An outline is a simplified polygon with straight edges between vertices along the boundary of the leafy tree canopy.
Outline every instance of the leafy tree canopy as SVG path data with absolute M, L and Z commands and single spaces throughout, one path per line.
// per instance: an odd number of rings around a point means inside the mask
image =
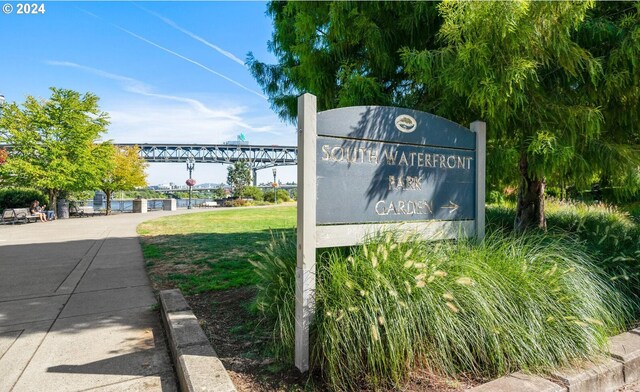
M 140 150 L 138 146 L 124 147 L 117 147 L 108 143 L 104 143 L 98 147 L 101 160 L 98 187 L 106 194 L 107 214 L 111 212 L 111 198 L 114 191 L 120 191 L 132 190 L 138 187 L 147 186 L 145 169 L 148 167 L 148 163 L 140 156 Z
M 238 193 L 238 196 L 242 198 L 249 198 L 258 201 L 262 201 L 264 197 L 264 193 L 260 188 L 253 186 L 246 186 L 244 187 L 243 187 L 242 191 Z
M 6 143 L 12 146 L 11 154 L 2 166 L 2 175 L 16 185 L 33 186 L 48 192 L 50 205 L 55 205 L 55 199 L 60 191 L 92 189 L 95 182 L 97 168 L 95 150 L 95 143 L 99 137 L 105 133 L 108 125 L 108 115 L 100 110 L 98 104 L 99 98 L 91 93 L 82 94 L 68 89 L 51 88 L 51 98 L 43 100 L 28 96 L 21 107 L 13 103 L 4 106 L 0 120 L 0 143 Z
M 278 60 L 277 64 L 269 65 L 259 61 L 249 54 L 249 63 L 252 73 L 268 96 L 274 110 L 284 119 L 292 121 L 296 118 L 297 97 L 305 91 L 318 96 L 318 111 L 344 106 L 373 104 L 385 105 L 416 106 L 411 92 L 415 90 L 413 81 L 407 75 L 401 63 L 400 49 L 407 47 L 422 49 L 437 47 L 436 35 L 441 22 L 436 3 L 430 2 L 286 2 L 274 1 L 269 3 L 267 13 L 273 18 L 274 32 L 269 47 Z
M 239 196 L 242 194 L 243 188 L 251 184 L 251 169 L 249 163 L 245 161 L 237 161 L 232 165 L 228 167 L 227 182 L 233 189 L 234 195 Z
M 603 176 L 620 180 L 632 178 L 624 175 L 639 165 L 640 69 L 637 60 L 640 55 L 640 5 L 631 3 L 555 2 L 446 2 L 438 6 L 444 22 L 438 34 L 444 47 L 430 50 L 404 49 L 402 57 L 410 76 L 419 83 L 424 95 L 438 98 L 424 108 L 465 124 L 476 114 L 488 122 L 492 147 L 489 158 L 490 170 L 496 180 L 503 173 L 510 173 L 513 182 L 513 162 L 518 159 L 522 176 L 535 180 L 549 179 L 557 183 L 564 181 L 584 187 L 596 177 Z M 637 184 L 628 181 L 622 189 L 637 191 Z
M 558 2 L 530 1 L 508 2 L 278 2 L 269 3 L 268 12 L 273 18 L 274 32 L 269 47 L 277 59 L 277 64 L 264 64 L 249 54 L 251 70 L 280 117 L 293 121 L 296 115 L 296 97 L 305 91 L 318 96 L 318 110 L 354 105 L 389 105 L 409 107 L 437 114 L 464 125 L 480 118 L 488 123 L 488 185 L 519 185 L 518 227 L 544 226 L 544 189 L 547 181 L 584 186 L 597 179 L 605 179 L 617 189 L 629 193 L 640 190 L 637 168 L 640 164 L 640 2 Z

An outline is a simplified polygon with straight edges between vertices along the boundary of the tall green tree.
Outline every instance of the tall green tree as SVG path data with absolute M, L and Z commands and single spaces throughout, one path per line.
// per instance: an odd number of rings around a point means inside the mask
M 2 167 L 2 175 L 16 185 L 35 187 L 45 191 L 49 198 L 49 205 L 55 206 L 59 192 L 93 189 L 97 176 L 98 158 L 96 154 L 96 142 L 106 131 L 108 124 L 108 115 L 100 110 L 98 104 L 99 98 L 91 93 L 82 94 L 68 89 L 51 88 L 52 93 L 49 99 L 43 100 L 28 96 L 22 106 L 15 103 L 4 105 L 0 121 L 0 143 L 11 144 L 11 153 Z
M 405 50 L 403 58 L 412 77 L 423 85 L 426 92 L 441 98 L 435 112 L 448 114 L 458 121 L 464 116 L 457 109 L 464 106 L 488 121 L 493 157 L 510 155 L 511 159 L 495 159 L 492 163 L 494 172 L 508 171 L 516 156 L 519 176 L 516 228 L 545 227 L 544 196 L 547 180 L 585 186 L 599 174 L 622 180 L 625 176 L 618 173 L 631 172 L 640 165 L 638 145 L 638 90 L 640 35 L 639 4 L 623 3 L 612 5 L 589 2 L 446 2 L 439 5 L 444 22 L 438 35 L 445 46 L 436 50 Z M 634 191 L 632 184 L 628 182 L 626 189 Z
M 251 70 L 280 116 L 293 121 L 296 114 L 295 98 L 304 91 L 317 95 L 319 111 L 342 106 L 371 104 L 404 106 L 437 114 L 465 125 L 478 118 L 488 122 L 488 164 L 490 184 L 519 185 L 516 228 L 545 227 L 544 196 L 547 180 L 584 186 L 595 178 L 605 178 L 631 192 L 639 191 L 633 182 L 639 162 L 638 146 L 639 34 L 639 3 L 551 2 L 524 1 L 514 2 L 465 2 L 447 1 L 442 3 L 382 2 L 271 2 L 267 10 L 274 20 L 274 35 L 269 47 L 278 59 L 278 64 L 266 65 L 249 56 Z
M 138 146 L 122 147 L 116 147 L 109 143 L 104 143 L 97 147 L 101 158 L 100 170 L 97 187 L 105 193 L 106 197 L 106 215 L 111 215 L 111 204 L 112 196 L 115 191 L 126 191 L 147 185 L 145 169 L 148 167 L 148 163 L 140 156 L 140 150 Z
M 591 172 L 600 179 L 601 185 L 608 185 L 616 197 L 628 198 L 636 195 L 640 185 L 640 167 L 632 168 L 639 155 L 640 135 L 640 60 L 640 2 L 606 2 L 602 1 L 588 11 L 588 17 L 575 34 L 577 43 L 588 50 L 599 62 L 602 68 L 601 75 L 593 84 L 580 84 L 580 92 L 597 104 L 603 116 L 602 137 L 595 139 L 595 142 L 584 147 L 582 154 L 604 164 L 591 166 Z
M 245 187 L 251 184 L 251 169 L 249 163 L 245 161 L 238 161 L 233 164 L 227 168 L 228 172 L 227 177 L 227 183 L 232 187 L 234 196 L 240 196 L 242 192 Z
M 295 121 L 297 107 L 297 97 L 305 91 L 317 95 L 319 111 L 350 105 L 397 105 L 415 107 L 422 98 L 412 94 L 416 89 L 415 83 L 407 76 L 401 61 L 400 50 L 405 47 L 424 49 L 438 47 L 436 35 L 442 22 L 435 2 L 317 2 L 273 1 L 268 4 L 267 13 L 273 18 L 274 32 L 268 47 L 277 59 L 277 64 L 266 64 L 261 62 L 250 53 L 248 60 L 251 71 L 267 95 L 274 110 L 285 120 Z

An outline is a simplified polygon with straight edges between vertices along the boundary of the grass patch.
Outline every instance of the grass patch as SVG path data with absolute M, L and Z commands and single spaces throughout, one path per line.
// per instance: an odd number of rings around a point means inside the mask
M 142 223 L 137 230 L 141 237 L 143 252 L 151 279 L 156 289 L 178 287 L 187 295 L 208 291 L 222 290 L 256 284 L 257 279 L 248 260 L 256 257 L 256 251 L 264 249 L 271 237 L 271 232 L 295 227 L 295 206 L 268 208 L 255 208 L 236 210 L 220 210 L 162 218 Z

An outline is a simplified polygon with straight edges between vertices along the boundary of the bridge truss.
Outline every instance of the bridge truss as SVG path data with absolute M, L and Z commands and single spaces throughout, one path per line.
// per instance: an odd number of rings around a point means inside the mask
M 193 157 L 196 163 L 213 163 L 232 164 L 239 161 L 248 162 L 254 171 L 277 166 L 297 165 L 297 147 L 291 146 L 276 146 L 221 144 L 208 145 L 186 144 L 123 144 L 119 143 L 115 146 L 138 146 L 140 150 L 140 156 L 148 162 L 153 163 L 186 163 L 188 158 Z

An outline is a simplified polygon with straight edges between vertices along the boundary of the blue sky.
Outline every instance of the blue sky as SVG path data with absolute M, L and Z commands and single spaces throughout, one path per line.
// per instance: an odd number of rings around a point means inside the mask
M 27 95 L 47 98 L 51 86 L 95 93 L 101 98 L 100 107 L 111 115 L 111 124 L 105 139 L 126 143 L 220 143 L 234 139 L 241 131 L 252 144 L 279 145 L 292 145 L 296 143 L 294 126 L 280 121 L 270 109 L 267 100 L 243 63 L 249 51 L 262 61 L 273 62 L 273 57 L 266 49 L 272 30 L 271 20 L 265 15 L 266 2 L 46 2 L 44 15 L 17 15 L 17 2 L 8 1 L 14 8 L 10 14 L 0 13 L 0 93 L 9 101 L 23 102 Z M 174 182 L 183 183 L 188 176 L 184 164 L 152 164 L 148 170 L 150 184 Z M 226 170 L 224 165 L 202 164 L 196 166 L 193 177 L 200 182 L 226 182 Z M 285 181 L 295 180 L 295 167 L 278 168 L 279 178 Z M 267 182 L 273 176 L 270 169 L 258 173 L 258 182 Z

